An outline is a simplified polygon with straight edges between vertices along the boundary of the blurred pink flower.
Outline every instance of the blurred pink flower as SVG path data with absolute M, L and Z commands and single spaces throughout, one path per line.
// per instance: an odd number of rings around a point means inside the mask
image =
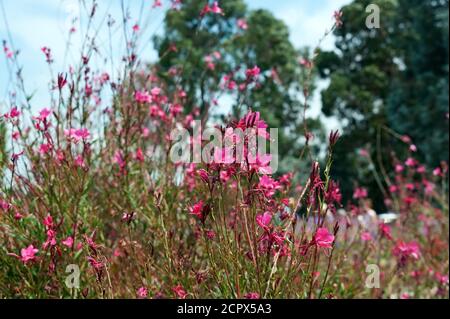
M 69 248 L 72 248 L 74 241 L 72 236 L 67 237 L 64 241 L 63 239 L 62 244 Z
M 259 227 L 260 227 L 265 230 L 269 230 L 269 226 L 272 220 L 272 214 L 269 212 L 264 212 L 266 213 L 262 214 L 256 216 L 256 221 Z
M 251 80 L 255 79 L 260 75 L 261 71 L 259 67 L 258 66 L 254 66 L 253 68 L 247 70 L 246 73 L 247 80 Z
M 36 258 L 36 256 L 35 256 L 38 252 L 39 250 L 33 247 L 35 246 L 32 245 L 30 245 L 26 248 L 21 249 L 21 256 L 20 258 L 23 263 L 27 263 L 35 260 Z
M 373 238 L 370 232 L 363 232 L 361 235 L 361 240 L 364 241 L 372 241 L 373 239 Z
M 392 240 L 391 230 L 390 226 L 384 223 L 380 223 L 379 228 L 381 235 L 389 239 L 390 240 Z
M 331 248 L 335 238 L 332 234 L 329 233 L 328 229 L 322 227 L 318 229 L 314 237 L 314 245 L 315 243 L 318 247 L 327 248 Z
M 198 217 L 201 221 L 203 219 L 203 215 L 204 203 L 201 199 L 199 202 L 195 204 L 191 207 L 188 209 L 191 215 Z
M 77 143 L 82 140 L 86 140 L 90 137 L 90 133 L 86 128 L 78 129 L 71 128 L 65 130 L 64 133 L 67 138 Z
M 336 27 L 339 27 L 343 25 L 342 16 L 343 18 L 343 12 L 341 11 L 335 11 L 333 15 L 333 16 L 335 20 Z
M 240 29 L 245 30 L 249 29 L 248 28 L 248 24 L 246 20 L 244 19 L 238 19 L 237 21 L 237 25 Z
M 154 0 L 154 2 L 152 6 L 152 8 L 162 7 L 162 5 L 161 0 Z
M 251 293 L 247 293 L 244 297 L 246 299 L 260 299 L 260 295 L 256 292 L 249 292 Z
M 182 299 L 186 299 L 187 295 L 188 295 L 187 293 L 182 286 L 183 285 L 178 285 L 173 288 L 172 287 L 172 291 L 176 294 L 177 298 Z
M 152 96 L 146 91 L 136 91 L 134 97 L 136 102 L 141 103 L 151 103 L 152 101 Z
M 409 167 L 413 167 L 417 165 L 417 161 L 414 159 L 410 157 L 411 158 L 409 158 L 405 161 L 405 165 Z
M 367 198 L 368 194 L 368 192 L 366 188 L 360 187 L 355 189 L 353 196 L 354 199 L 362 199 Z
M 140 298 L 147 298 L 148 294 L 148 289 L 145 287 L 140 287 L 137 291 L 137 296 Z
M 411 258 L 416 260 L 420 258 L 421 253 L 419 244 L 416 242 L 411 242 L 407 243 L 402 241 L 398 241 L 393 251 L 393 253 L 395 256 L 407 258 Z

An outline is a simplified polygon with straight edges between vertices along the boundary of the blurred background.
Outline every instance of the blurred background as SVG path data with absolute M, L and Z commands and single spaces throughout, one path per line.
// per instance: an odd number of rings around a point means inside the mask
M 376 212 L 386 211 L 382 198 L 387 189 L 376 172 L 390 171 L 395 162 L 414 153 L 414 157 L 431 169 L 448 160 L 448 127 L 449 123 L 448 88 L 448 0 L 228 0 L 219 2 L 225 13 L 224 17 L 211 17 L 201 20 L 198 15 L 204 5 L 204 1 L 182 0 L 183 11 L 170 10 L 177 2 L 167 0 L 153 6 L 153 1 L 99 1 L 99 17 L 96 41 L 99 51 L 118 61 L 124 56 L 123 48 L 124 36 L 118 24 L 112 31 L 104 27 L 106 21 L 120 21 L 124 11 L 131 21 L 146 21 L 140 27 L 143 33 L 140 50 L 146 68 L 156 68 L 163 78 L 174 65 L 183 65 L 188 75 L 182 84 L 188 94 L 187 112 L 197 106 L 203 112 L 209 109 L 214 89 L 224 76 L 240 64 L 260 66 L 263 75 L 276 77 L 277 81 L 265 81 L 244 101 L 247 107 L 261 112 L 271 127 L 280 128 L 280 173 L 291 171 L 301 173 L 310 171 L 299 160 L 299 153 L 305 142 L 302 114 L 306 87 L 309 99 L 308 126 L 314 137 L 313 146 L 319 160 L 328 134 L 333 129 L 340 129 L 343 138 L 337 146 L 332 175 L 340 182 L 344 203 L 352 198 L 354 187 L 367 187 Z M 54 70 L 66 70 L 75 59 L 84 40 L 82 15 L 88 6 L 77 0 L 20 0 L 1 0 L 0 39 L 8 45 L 17 51 L 31 101 L 36 110 L 47 107 L 51 74 L 41 51 L 41 47 L 50 47 L 55 58 Z M 7 63 L 0 63 L 0 115 L 11 104 L 11 73 Z M 217 96 L 218 104 L 213 114 L 219 120 L 231 113 L 239 116 L 233 97 Z M 205 78 L 205 58 L 214 52 L 220 52 L 223 58 Z M 372 4 L 379 8 L 379 27 L 368 27 L 367 18 L 375 12 L 366 9 Z M 343 25 L 324 37 L 333 24 L 335 11 L 342 11 Z M 314 59 L 315 67 L 310 77 L 301 67 Z M 106 45 L 112 37 L 118 48 Z M 175 85 L 170 78 L 166 77 L 167 85 Z M 115 64 L 109 63 L 113 75 Z M 98 64 L 106 63 L 99 58 Z

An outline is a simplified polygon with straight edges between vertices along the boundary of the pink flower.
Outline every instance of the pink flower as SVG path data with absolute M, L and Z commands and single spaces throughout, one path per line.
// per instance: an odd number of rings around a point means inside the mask
M 238 19 L 237 21 L 237 25 L 240 29 L 245 30 L 249 29 L 248 28 L 248 24 L 246 20 L 244 19 Z
M 249 153 L 248 156 L 248 161 L 250 170 L 252 170 L 261 174 L 270 174 L 272 173 L 272 169 L 270 166 L 270 164 L 272 157 L 270 154 L 263 154 L 265 155 L 256 154 L 256 157 Z
M 310 60 L 306 58 L 303 57 L 299 59 L 299 64 L 305 68 L 307 69 L 311 69 L 313 66 L 313 62 Z
M 220 7 L 217 1 L 216 0 L 213 4 L 213 6 L 211 8 L 211 12 L 217 14 L 224 15 L 223 9 L 221 8 Z
M 403 172 L 404 168 L 402 165 L 398 164 L 395 166 L 395 169 L 396 173 L 400 173 Z
M 46 249 L 49 247 L 55 246 L 57 244 L 56 239 L 56 233 L 54 230 L 50 229 L 46 231 L 47 237 L 47 238 L 45 242 L 42 244 L 43 248 Z
M 63 239 L 62 244 L 69 248 L 72 248 L 74 241 L 72 236 L 67 237 L 64 241 Z
M 63 88 L 67 83 L 67 74 L 60 73 L 58 74 L 57 83 L 57 87 L 55 87 L 55 89 L 57 88 L 61 91 Z
M 161 89 L 158 87 L 156 87 L 152 89 L 151 92 L 151 93 L 154 98 L 160 95 L 161 93 Z
M 11 161 L 14 162 L 16 162 L 24 153 L 23 149 L 22 151 L 21 151 L 17 153 L 13 153 L 11 157 Z
M 182 286 L 183 285 L 178 285 L 173 288 L 172 287 L 172 291 L 176 294 L 177 298 L 182 299 L 186 299 L 187 295 L 188 295 L 187 293 Z
M 104 265 L 103 262 L 100 261 L 91 256 L 88 256 L 87 259 L 89 263 L 95 270 L 99 270 L 103 268 Z
M 80 155 L 76 156 L 76 157 L 74 162 L 75 166 L 82 168 L 85 168 L 86 166 L 86 164 L 83 157 L 81 156 L 83 155 Z
M 152 96 L 146 91 L 136 91 L 135 94 L 135 101 L 139 103 L 151 103 L 152 101 Z
M 409 167 L 413 167 L 417 165 L 417 161 L 416 160 L 412 158 L 408 158 L 405 162 L 405 165 Z
M 392 240 L 391 230 L 390 226 L 384 223 L 381 223 L 379 226 L 380 231 L 382 236 L 386 237 L 387 239 Z
M 162 7 L 162 5 L 161 0 L 155 0 L 152 6 L 152 8 Z
M 256 78 L 260 75 L 261 71 L 259 67 L 258 66 L 254 66 L 252 69 L 248 69 L 246 72 L 246 76 L 248 80 L 251 80 Z
M 8 211 L 12 206 L 11 204 L 5 201 L 0 199 L 0 208 L 5 211 Z
M 449 283 L 449 276 L 447 275 L 443 275 L 439 273 L 436 273 L 435 276 L 437 280 L 438 280 L 441 285 L 448 285 Z
M 52 113 L 51 109 L 45 108 L 39 112 L 39 116 L 35 117 L 35 119 L 43 122 L 47 120 L 47 119 Z
M 356 188 L 354 192 L 353 197 L 355 199 L 362 199 L 367 198 L 368 194 L 368 192 L 366 188 L 359 187 L 361 188 Z
M 50 229 L 53 228 L 54 224 L 53 223 L 53 219 L 51 215 L 49 213 L 44 219 L 43 223 L 46 228 L 46 229 Z
M 206 182 L 204 183 L 209 183 L 209 176 L 207 171 L 203 169 L 198 169 L 196 173 L 198 174 L 202 181 Z
M 209 6 L 209 4 L 206 4 L 204 8 L 202 10 L 200 14 L 201 17 L 203 17 L 209 13 L 219 14 L 220 15 L 224 15 L 223 9 L 221 8 L 220 7 L 217 1 L 215 1 L 212 6 Z
M 183 106 L 180 104 L 175 104 L 170 107 L 170 113 L 175 117 L 183 112 Z
M 15 105 L 9 112 L 9 113 L 4 114 L 4 117 L 7 119 L 13 119 L 19 117 L 21 113 L 17 107 Z
M 90 132 L 85 128 L 79 129 L 75 129 L 71 128 L 69 129 L 64 131 L 65 136 L 69 139 L 77 143 L 82 140 L 87 140 L 90 136 Z
M 426 181 L 425 179 L 423 182 L 423 183 L 425 187 L 425 194 L 430 195 L 432 194 L 435 189 L 436 185 L 434 183 Z
M 207 232 L 206 230 L 206 235 L 208 239 L 213 240 L 216 236 L 215 232 L 212 230 L 208 230 Z
M 343 12 L 341 11 L 335 11 L 333 15 L 333 16 L 335 20 L 336 27 L 339 27 L 343 25 L 342 16 L 343 18 Z
M 14 216 L 14 219 L 19 220 L 20 220 L 24 217 L 20 212 L 16 212 Z
M 411 258 L 417 260 L 419 259 L 421 254 L 420 251 L 420 247 L 418 243 L 416 242 L 412 242 L 408 243 L 401 241 L 399 241 L 393 251 L 393 255 L 403 258 Z
M 191 207 L 189 209 L 190 214 L 197 217 L 201 220 L 203 220 L 204 216 L 203 213 L 204 207 L 204 203 L 201 199 L 200 201 Z
M 4 42 L 3 45 L 3 49 L 5 54 L 8 59 L 12 58 L 14 56 L 14 52 L 6 45 L 6 42 Z
M 390 185 L 389 188 L 389 192 L 392 193 L 396 193 L 398 191 L 398 187 L 395 185 Z
M 22 262 L 26 264 L 27 263 L 35 260 L 36 258 L 36 252 L 37 254 L 39 250 L 33 247 L 35 246 L 31 245 L 26 248 L 21 249 L 21 256 L 20 258 Z
M 440 167 L 438 167 L 433 170 L 433 175 L 436 176 L 443 176 L 443 175 L 442 171 Z
M 418 167 L 416 171 L 417 171 L 417 173 L 421 174 L 426 173 L 426 167 L 423 165 L 422 165 Z
M 134 32 L 136 33 L 140 31 L 140 28 L 138 24 L 136 24 L 132 27 L 133 31 Z
M 147 127 L 143 127 L 145 128 L 142 128 L 142 133 L 141 131 L 142 137 L 146 138 L 144 137 L 149 137 L 150 133 L 150 131 Z
M 402 141 L 407 144 L 410 144 L 412 140 L 411 139 L 409 136 L 405 135 L 404 134 L 401 138 Z
M 223 183 L 225 183 L 230 179 L 231 175 L 230 177 L 230 172 L 228 171 L 223 171 L 223 169 L 220 173 L 220 181 Z
M 359 152 L 359 154 L 361 157 L 368 158 L 370 157 L 369 152 L 365 149 L 361 149 Z
M 39 149 L 39 153 L 42 155 L 48 154 L 52 149 L 52 145 L 47 143 L 44 143 L 40 145 Z
M 148 289 L 145 287 L 140 287 L 137 291 L 137 296 L 140 298 L 147 298 L 148 294 Z
M 213 58 L 212 59 L 211 55 L 207 55 L 204 59 L 205 62 L 207 67 L 209 70 L 214 71 L 216 66 L 215 65 Z
M 249 292 L 251 293 L 247 293 L 244 297 L 246 299 L 260 299 L 260 295 L 256 292 Z
M 411 296 L 407 293 L 403 293 L 402 295 L 401 293 L 400 299 L 406 300 L 411 298 Z
M 144 154 L 141 148 L 138 148 L 136 151 L 135 155 L 135 159 L 140 162 L 144 162 L 145 160 Z
M 113 159 L 116 164 L 118 164 L 121 169 L 123 169 L 126 165 L 123 155 L 123 153 L 119 150 L 117 150 L 115 154 Z
M 62 161 L 64 161 L 65 157 L 64 152 L 61 150 L 57 150 L 56 153 L 56 160 L 59 165 Z
M 264 190 L 264 192 L 265 196 L 270 198 L 274 196 L 277 190 L 281 189 L 281 185 L 277 181 L 266 175 L 263 175 L 260 179 L 259 183 L 259 187 Z
M 41 50 L 44 54 L 46 58 L 46 62 L 48 63 L 52 63 L 53 61 L 51 54 L 51 49 L 47 47 L 45 47 L 45 46 L 41 48 Z
M 333 235 L 329 233 L 328 229 L 324 228 L 319 228 L 316 233 L 314 237 L 314 242 L 318 247 L 327 248 L 332 248 L 332 245 L 335 239 Z
M 272 220 L 272 215 L 270 212 L 266 212 L 263 214 L 257 215 L 256 217 L 256 221 L 258 225 L 258 226 L 267 231 Z
M 361 235 L 361 240 L 364 241 L 372 241 L 373 239 L 372 234 L 371 236 L 370 232 L 363 232 Z

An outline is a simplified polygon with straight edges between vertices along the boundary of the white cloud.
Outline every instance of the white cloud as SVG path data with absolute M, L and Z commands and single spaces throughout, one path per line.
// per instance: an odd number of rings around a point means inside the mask
M 322 38 L 326 31 L 330 29 L 333 23 L 333 13 L 344 5 L 349 3 L 351 0 L 323 0 L 321 1 L 317 1 L 317 6 L 321 6 L 312 10 L 305 9 L 305 7 L 300 1 L 296 1 L 297 5 L 293 5 L 293 3 L 288 1 L 278 7 L 275 11 L 275 15 L 287 24 L 291 32 L 291 40 L 297 47 L 304 46 L 316 47 L 320 39 Z M 322 48 L 327 49 L 333 48 L 333 37 L 329 36 L 322 44 Z

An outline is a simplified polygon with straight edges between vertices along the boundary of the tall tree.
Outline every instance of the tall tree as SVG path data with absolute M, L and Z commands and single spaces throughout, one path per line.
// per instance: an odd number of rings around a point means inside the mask
M 397 35 L 396 44 L 399 50 L 398 59 L 402 65 L 398 77 L 394 78 L 390 87 L 387 103 L 388 124 L 399 133 L 410 135 L 414 143 L 418 144 L 418 151 L 422 159 L 426 161 L 430 166 L 437 166 L 441 160 L 449 161 L 448 111 L 449 101 L 448 87 L 449 83 L 448 17 L 448 1 L 415 0 L 411 1 L 400 0 L 398 4 L 398 13 L 396 17 Z
M 321 77 L 331 80 L 330 84 L 322 93 L 323 113 L 328 116 L 334 116 L 341 120 L 344 135 L 336 150 L 338 160 L 335 161 L 334 172 L 341 181 L 345 180 L 343 191 L 344 197 L 350 199 L 353 185 L 349 180 L 369 186 L 376 203 L 382 203 L 380 184 L 371 170 L 361 170 L 361 161 L 357 153 L 359 148 L 369 147 L 372 157 L 379 159 L 379 164 L 389 165 L 391 161 L 390 150 L 403 153 L 405 148 L 389 136 L 383 128 L 388 127 L 401 134 L 410 135 L 420 151 L 419 156 L 430 165 L 436 165 L 437 159 L 448 159 L 448 123 L 445 119 L 445 114 L 448 110 L 448 89 L 443 88 L 448 86 L 448 45 L 443 43 L 446 36 L 448 40 L 448 13 L 446 17 L 443 10 L 448 10 L 448 1 L 356 0 L 342 8 L 344 25 L 335 31 L 336 41 L 336 50 L 332 52 L 322 52 L 318 63 Z M 369 29 L 365 24 L 368 14 L 365 9 L 371 4 L 376 4 L 381 10 L 381 24 L 379 29 Z M 376 208 L 382 210 L 382 205 L 378 204 Z

